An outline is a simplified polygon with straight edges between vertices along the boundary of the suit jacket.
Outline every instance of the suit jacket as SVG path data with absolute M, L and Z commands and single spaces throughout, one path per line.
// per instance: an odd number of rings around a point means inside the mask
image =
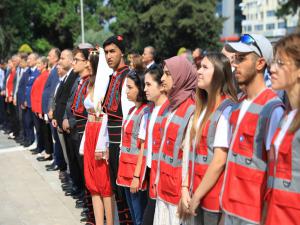
M 44 88 L 42 95 L 42 110 L 45 114 L 49 112 L 50 108 L 51 104 L 52 106 L 54 92 L 56 87 L 59 82 L 59 77 L 57 72 L 57 68 L 56 66 L 51 70 L 45 85 Z
M 77 74 L 72 71 L 74 70 L 72 70 L 67 78 L 64 82 L 64 83 L 59 86 L 54 97 L 55 106 L 54 113 L 54 117 L 57 121 L 59 126 L 62 127 L 62 123 L 64 118 L 67 102 L 71 95 L 71 90 L 74 84 L 74 83 L 78 76 Z
M 17 94 L 17 104 L 19 105 L 24 104 L 25 100 L 26 100 L 25 97 L 26 84 L 29 76 L 30 76 L 31 71 L 29 67 L 23 74 L 19 82 Z
M 25 94 L 26 95 L 25 99 L 27 103 L 28 108 L 31 108 L 31 92 L 32 86 L 36 78 L 40 75 L 40 71 L 37 69 L 33 70 L 35 71 L 31 71 L 31 72 L 26 83 Z

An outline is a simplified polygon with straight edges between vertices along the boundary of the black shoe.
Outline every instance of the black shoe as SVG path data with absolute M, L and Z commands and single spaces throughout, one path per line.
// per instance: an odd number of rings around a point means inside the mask
M 36 155 L 39 154 L 39 151 L 31 151 L 32 155 Z
M 26 141 L 23 146 L 26 147 L 28 147 L 32 145 L 33 143 L 34 142 Z
M 83 200 L 85 195 L 85 193 L 86 192 L 82 191 L 79 193 L 71 196 L 74 197 L 72 198 L 79 200 Z
M 79 201 L 78 203 L 77 201 L 75 207 L 78 208 L 83 208 L 84 206 L 84 205 L 83 201 Z
M 42 161 L 51 161 L 53 159 L 52 155 L 46 158 L 44 157 L 38 157 L 37 160 L 41 162 Z
M 71 191 L 65 192 L 65 195 L 68 196 L 73 196 L 73 197 L 77 196 L 81 194 L 82 190 L 78 188 L 74 188 L 74 186 Z
M 31 152 L 39 152 L 39 149 L 37 148 L 33 148 L 35 149 L 30 149 Z
M 11 131 L 7 129 L 8 130 L 4 130 L 4 134 L 8 134 L 12 132 L 13 131 Z
M 58 171 L 59 169 L 59 168 L 56 164 L 55 166 L 47 168 L 46 170 L 49 171 Z
M 47 168 L 51 168 L 57 165 L 53 162 L 53 163 L 45 165 L 46 168 L 49 169 Z

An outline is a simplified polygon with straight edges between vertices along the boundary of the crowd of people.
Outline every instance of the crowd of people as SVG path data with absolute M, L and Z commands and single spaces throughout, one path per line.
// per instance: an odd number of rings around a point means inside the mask
M 82 208 L 82 219 L 86 224 L 183 225 L 224 225 L 276 224 L 295 225 L 300 224 L 300 97 L 300 34 L 293 33 L 284 37 L 273 46 L 266 37 L 256 34 L 243 34 L 238 42 L 227 42 L 220 52 L 203 52 L 197 47 L 193 53 L 181 48 L 178 55 L 158 62 L 155 47 L 146 46 L 142 55 L 135 53 L 127 54 L 123 37 L 119 35 L 110 37 L 99 48 L 87 43 L 79 44 L 74 50 L 53 48 L 46 57 L 34 53 L 28 54 L 20 53 L 12 56 L 6 63 L 1 62 L 0 77 L 0 122 L 3 133 L 25 147 L 29 147 L 36 143 L 36 148 L 29 150 L 41 161 L 50 161 L 46 166 L 47 171 L 57 171 L 66 195 L 76 199 L 76 207 Z

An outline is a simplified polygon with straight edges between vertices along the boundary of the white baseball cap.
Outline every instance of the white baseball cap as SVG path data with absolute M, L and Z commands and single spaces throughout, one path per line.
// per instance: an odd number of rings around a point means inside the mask
M 270 65 L 272 61 L 273 55 L 273 48 L 270 42 L 267 38 L 262 35 L 256 34 L 243 34 L 241 37 L 239 42 L 230 42 L 225 45 L 226 50 L 230 52 L 234 52 L 247 53 L 253 52 L 257 54 L 259 56 L 265 59 L 267 65 Z

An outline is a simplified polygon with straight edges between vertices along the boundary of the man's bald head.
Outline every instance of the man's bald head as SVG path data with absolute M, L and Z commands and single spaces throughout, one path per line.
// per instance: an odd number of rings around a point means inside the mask
M 60 56 L 59 64 L 61 67 L 63 69 L 67 71 L 70 69 L 71 69 L 73 60 L 73 54 L 71 50 L 67 49 L 66 49 L 64 50 L 63 50 Z

